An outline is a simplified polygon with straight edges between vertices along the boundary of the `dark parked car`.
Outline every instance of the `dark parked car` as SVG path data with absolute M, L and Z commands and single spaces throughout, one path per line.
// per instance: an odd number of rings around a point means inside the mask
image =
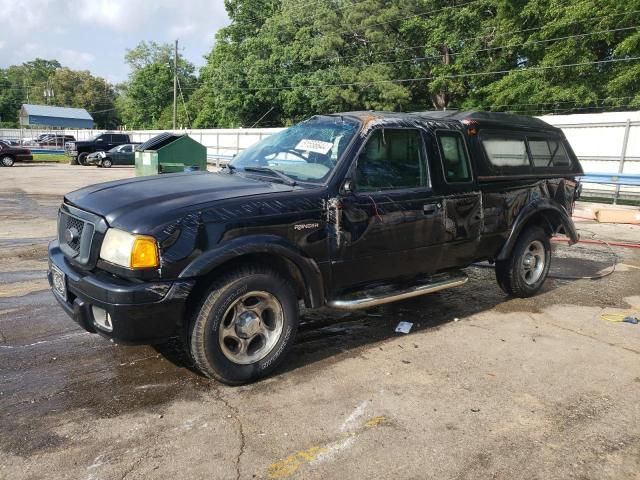
M 82 141 L 70 142 L 65 144 L 65 152 L 70 158 L 70 162 L 73 166 L 77 164 L 85 165 L 85 158 L 91 153 L 99 151 L 107 151 L 119 145 L 132 143 L 129 136 L 130 135 L 112 132 L 108 132 L 97 135 L 91 139 L 86 141 Z
M 39 146 L 54 146 L 58 147 L 63 148 L 65 144 L 71 142 L 75 142 L 76 138 L 72 135 L 56 134 L 48 134 L 41 138 L 36 140 L 35 143 Z
M 205 375 L 232 384 L 248 382 L 272 372 L 293 344 L 298 324 L 298 301 L 311 308 L 363 309 L 464 284 L 468 278 L 461 269 L 484 259 L 494 263 L 498 285 L 511 296 L 527 297 L 538 293 L 547 276 L 551 260 L 550 236 L 563 231 L 573 244 L 579 239 L 570 216 L 580 189 L 576 177 L 582 174 L 581 166 L 561 131 L 537 119 L 509 114 L 437 112 L 406 114 L 357 112 L 318 116 L 269 137 L 240 153 L 223 173 L 180 173 L 118 181 L 92 186 L 67 194 L 60 208 L 59 237 L 49 244 L 50 269 L 48 275 L 56 299 L 68 314 L 85 329 L 122 342 L 155 342 L 178 336 L 184 340 L 195 366 Z
M 15 162 L 28 162 L 34 159 L 30 150 L 22 147 L 18 147 L 11 145 L 7 142 L 0 140 L 0 166 L 7 167 L 13 166 Z
M 126 165 L 131 166 L 135 165 L 135 148 L 137 144 L 125 144 L 111 149 L 106 152 L 101 151 L 93 153 L 87 156 L 85 160 L 85 165 L 96 165 L 100 167 L 109 168 L 114 165 Z

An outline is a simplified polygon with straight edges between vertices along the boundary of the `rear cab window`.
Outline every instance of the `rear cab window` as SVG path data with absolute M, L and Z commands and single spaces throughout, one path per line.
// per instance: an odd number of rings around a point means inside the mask
M 498 170 L 529 171 L 531 165 L 530 164 L 526 146 L 525 137 L 511 136 L 496 134 L 486 134 L 481 137 L 481 142 L 490 164 Z
M 516 175 L 548 172 L 546 173 L 571 171 L 573 163 L 564 145 L 562 138 L 553 135 L 537 134 L 527 134 L 490 132 L 480 134 L 480 141 L 487 160 L 494 171 L 500 174 L 509 175 Z
M 534 169 L 567 169 L 571 167 L 572 163 L 561 140 L 556 138 L 550 138 L 534 137 L 528 136 L 527 139 L 532 162 Z

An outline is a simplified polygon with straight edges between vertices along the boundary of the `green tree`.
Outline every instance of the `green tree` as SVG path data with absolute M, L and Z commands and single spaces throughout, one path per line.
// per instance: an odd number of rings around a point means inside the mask
M 120 123 L 115 113 L 115 101 L 116 93 L 114 87 L 102 78 L 93 76 L 87 71 L 74 71 L 65 67 L 57 69 L 48 79 L 48 83 L 54 94 L 51 104 L 61 106 L 84 108 L 92 114 L 95 124 L 100 128 L 116 128 Z
M 128 128 L 155 128 L 159 129 L 170 128 L 172 123 L 173 87 L 173 47 L 168 44 L 158 44 L 154 42 L 141 42 L 136 48 L 127 51 L 125 59 L 131 70 L 128 81 L 119 87 L 122 97 L 117 103 L 119 112 L 123 122 Z M 197 83 L 194 66 L 178 54 L 178 66 L 177 70 L 180 88 L 178 99 L 178 123 L 183 126 L 188 126 L 193 116 L 190 112 L 185 112 L 185 105 Z
M 0 69 L 0 114 L 2 126 L 18 127 L 18 114 L 22 103 L 44 103 L 43 93 L 48 79 L 61 65 L 58 61 L 37 58 L 31 61 L 18 65 L 11 66 L 6 69 Z
M 285 125 L 315 113 L 360 109 L 413 110 L 456 108 L 521 111 L 532 114 L 550 111 L 579 111 L 583 109 L 628 108 L 638 103 L 640 65 L 637 61 L 617 62 L 640 54 L 637 20 L 640 1 L 550 0 L 357 0 L 285 0 L 275 6 L 266 0 L 235 0 L 227 3 L 231 24 L 218 32 L 215 44 L 202 71 L 200 88 L 194 96 L 199 106 L 196 126 L 250 126 L 267 112 L 260 125 Z

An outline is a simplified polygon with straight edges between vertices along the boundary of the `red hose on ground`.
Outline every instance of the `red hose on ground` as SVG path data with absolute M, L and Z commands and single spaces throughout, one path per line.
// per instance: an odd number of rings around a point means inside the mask
M 608 241 L 607 239 L 606 243 L 613 246 L 617 246 L 627 248 L 640 248 L 640 244 L 628 243 L 624 242 Z M 599 240 L 584 239 L 580 239 L 578 243 L 597 244 L 603 244 L 603 241 Z M 568 238 L 553 237 L 551 240 L 557 242 L 569 242 Z

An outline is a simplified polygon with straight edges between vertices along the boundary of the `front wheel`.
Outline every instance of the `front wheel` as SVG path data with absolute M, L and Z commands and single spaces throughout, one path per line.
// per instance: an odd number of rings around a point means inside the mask
M 196 367 L 202 374 L 228 384 L 240 384 L 247 383 L 270 374 L 283 359 L 294 342 L 298 323 L 297 299 L 290 281 L 277 272 L 267 267 L 247 267 L 231 272 L 213 284 L 205 295 L 203 302 L 192 323 L 189 336 L 190 351 Z
M 108 158 L 102 159 L 101 166 L 105 168 L 110 168 L 112 165 L 112 161 Z
M 88 153 L 87 152 L 83 152 L 78 155 L 77 160 L 78 164 L 82 166 L 86 166 L 86 159 L 88 155 Z
M 2 165 L 4 167 L 9 167 L 13 166 L 15 162 L 13 158 L 12 157 L 7 155 L 0 158 L 0 165 Z
M 533 226 L 528 228 L 520 235 L 509 259 L 496 262 L 495 270 L 498 283 L 505 292 L 517 297 L 524 298 L 535 295 L 541 288 L 548 275 L 551 258 L 551 249 L 549 237 L 543 229 L 537 226 Z

